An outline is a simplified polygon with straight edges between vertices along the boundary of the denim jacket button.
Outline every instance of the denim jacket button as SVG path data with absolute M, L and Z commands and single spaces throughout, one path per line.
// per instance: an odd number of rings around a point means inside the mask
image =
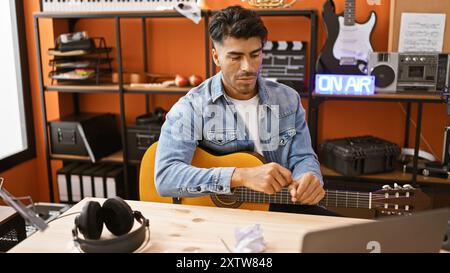
M 201 191 L 201 186 L 197 186 L 196 189 L 197 191 Z
M 217 189 L 218 187 L 218 190 L 223 190 L 223 186 L 222 185 L 218 185 Z

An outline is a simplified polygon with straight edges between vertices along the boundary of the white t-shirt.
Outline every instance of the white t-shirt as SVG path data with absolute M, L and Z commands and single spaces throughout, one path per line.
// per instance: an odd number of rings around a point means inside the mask
M 259 124 L 258 109 L 260 98 L 258 94 L 250 99 L 246 100 L 240 100 L 232 98 L 226 94 L 226 96 L 235 106 L 236 111 L 244 123 L 249 133 L 248 139 L 254 141 L 255 151 L 261 155 L 263 155 L 261 141 L 260 143 L 259 128 Z

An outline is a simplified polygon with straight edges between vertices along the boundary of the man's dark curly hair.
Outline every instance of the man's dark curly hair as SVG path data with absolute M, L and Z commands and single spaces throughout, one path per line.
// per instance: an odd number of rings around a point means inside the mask
M 214 43 L 221 43 L 226 37 L 243 38 L 247 39 L 253 37 L 260 37 L 263 44 L 266 42 L 268 32 L 262 21 L 254 11 L 242 7 L 238 5 L 234 6 L 231 6 L 217 12 L 213 17 L 209 24 L 209 34 Z

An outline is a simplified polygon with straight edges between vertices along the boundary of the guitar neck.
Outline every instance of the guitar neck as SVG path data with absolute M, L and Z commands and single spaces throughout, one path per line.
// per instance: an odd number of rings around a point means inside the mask
M 355 0 L 347 0 L 345 1 L 344 20 L 344 25 L 349 26 L 353 26 L 355 23 Z
M 333 190 L 326 190 L 325 196 L 319 203 L 319 205 L 327 206 L 370 209 L 373 207 L 372 202 L 372 194 L 370 193 L 357 192 Z M 253 203 L 269 203 L 295 205 L 302 205 L 299 203 L 292 203 L 291 196 L 287 188 L 282 189 L 282 191 L 271 195 L 251 190 L 250 189 L 241 187 L 236 189 L 234 193 L 238 201 Z

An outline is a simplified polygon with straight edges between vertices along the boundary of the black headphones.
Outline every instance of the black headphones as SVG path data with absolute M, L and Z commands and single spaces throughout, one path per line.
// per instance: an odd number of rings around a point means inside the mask
M 144 217 L 140 211 L 132 211 L 131 207 L 120 197 L 106 199 L 102 206 L 97 201 L 91 201 L 85 204 L 80 215 L 75 218 L 75 226 L 72 231 L 74 241 L 84 252 L 93 253 L 127 253 L 132 252 L 139 248 L 143 243 L 146 237 L 146 231 L 148 230 L 148 242 L 150 235 L 149 224 L 149 220 Z M 103 229 L 103 224 L 105 224 L 109 231 L 117 237 L 111 239 L 99 240 Z M 133 232 L 129 233 L 133 226 L 135 218 L 142 225 Z M 78 230 L 84 236 L 84 240 L 78 237 Z

